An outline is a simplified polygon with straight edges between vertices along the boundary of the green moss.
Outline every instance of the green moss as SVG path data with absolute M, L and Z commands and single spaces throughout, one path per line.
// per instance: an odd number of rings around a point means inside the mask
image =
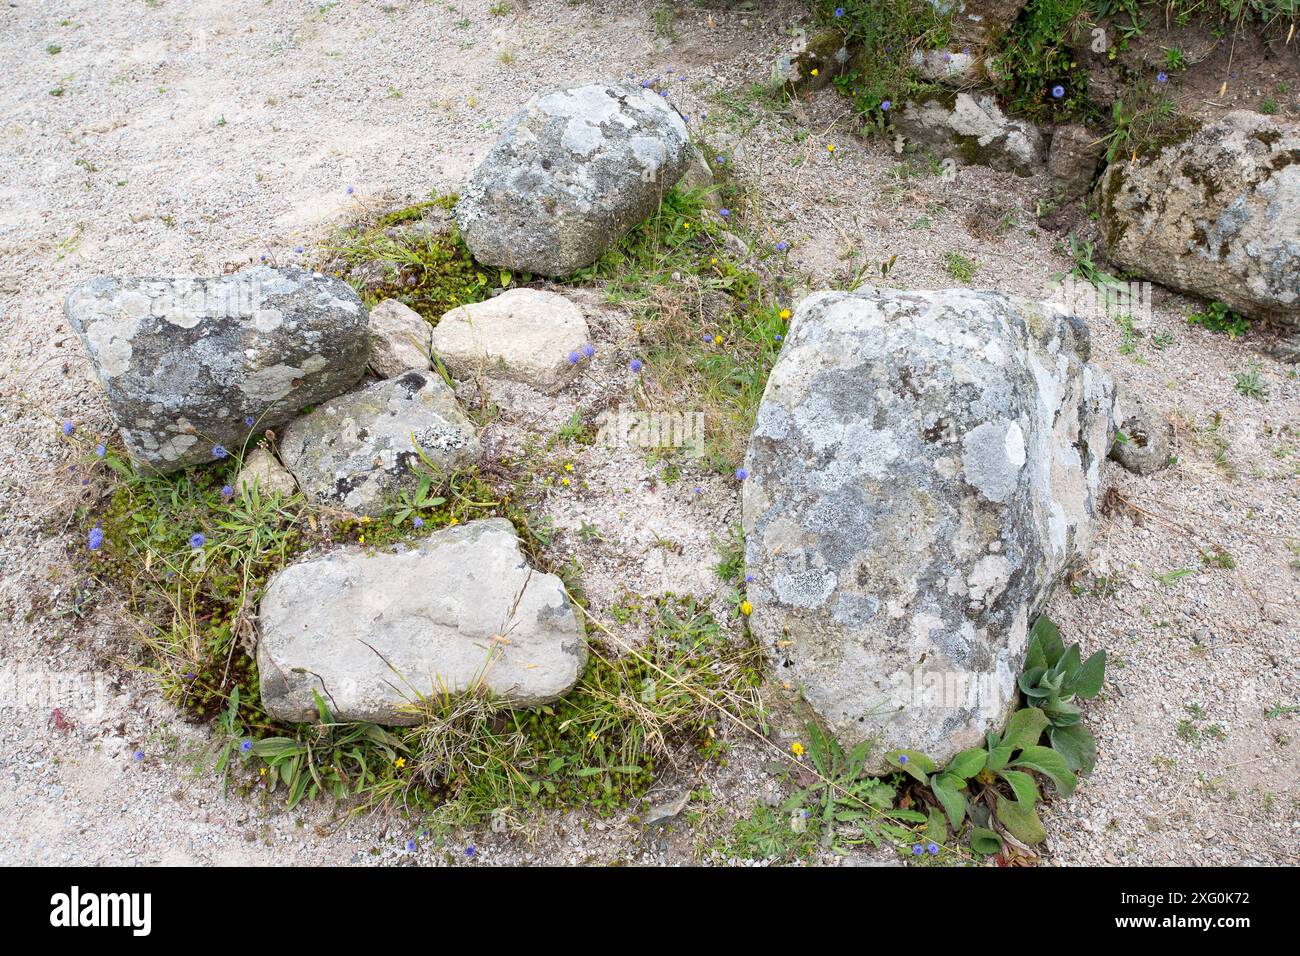
M 465 245 L 449 215 L 457 197 L 446 195 L 380 215 L 373 223 L 346 227 L 332 238 L 322 270 L 349 280 L 368 307 L 386 299 L 397 299 L 434 324 L 448 311 L 461 305 L 482 301 L 496 288 L 508 287 L 515 278 L 508 272 L 485 267 L 476 262 Z

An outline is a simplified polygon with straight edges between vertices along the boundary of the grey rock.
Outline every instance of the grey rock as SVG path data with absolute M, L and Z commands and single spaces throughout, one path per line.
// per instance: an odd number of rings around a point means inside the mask
M 935 94 L 909 101 L 891 113 L 892 126 L 906 141 L 927 147 L 961 165 L 977 164 L 1012 171 L 1025 177 L 1040 170 L 1043 162 L 1043 145 L 1041 135 L 1031 123 L 1007 117 L 991 95 L 959 92 L 954 94 Z
M 775 678 L 795 685 L 846 745 L 876 739 L 875 769 L 883 770 L 882 751 L 898 747 L 920 749 L 941 764 L 1000 725 L 1015 705 L 1028 628 L 1055 583 L 1090 545 L 1100 471 L 1110 441 L 1113 389 L 1108 375 L 1088 363 L 1087 326 L 1057 307 L 991 292 L 872 290 L 818 293 L 801 302 L 763 395 L 747 456 L 743 507 L 752 630 L 768 646 Z
M 337 718 L 400 725 L 418 722 L 410 703 L 441 691 L 456 693 L 482 689 L 514 707 L 535 707 L 559 698 L 573 687 L 585 668 L 587 651 L 583 629 L 559 578 L 528 567 L 513 527 L 503 518 L 474 521 L 433 533 L 413 548 L 376 554 L 352 546 L 291 565 L 271 578 L 259 609 L 260 638 L 257 649 L 262 703 L 274 718 L 289 721 L 316 719 L 313 691 L 321 693 Z
M 445 314 L 433 331 L 432 347 L 449 372 L 460 380 L 477 375 L 527 383 L 545 392 L 554 394 L 575 376 L 578 367 L 567 358 L 591 340 L 587 324 L 577 306 L 560 294 L 536 289 L 512 289 L 482 302 L 458 307 Z
M 506 130 L 474 172 L 454 211 L 463 238 L 476 259 L 484 264 L 553 277 L 564 277 L 592 263 L 624 234 L 652 213 L 666 192 L 683 176 L 691 160 L 688 132 L 680 115 L 654 90 L 619 82 L 564 89 L 535 96 L 508 124 Z
M 1127 390 L 1121 390 L 1117 396 L 1115 416 L 1123 440 L 1117 435 L 1110 451 L 1110 457 L 1126 469 L 1140 475 L 1149 475 L 1169 465 L 1173 427 L 1168 421 L 1152 411 L 1144 400 Z
M 1117 267 L 1137 272 L 1159 283 L 1221 301 L 1244 315 L 1300 326 L 1300 126 L 1246 111 L 1233 111 L 1150 159 L 1110 164 L 1098 187 L 1098 200 L 1109 260 Z
M 447 473 L 476 464 L 483 453 L 473 425 L 458 404 L 454 392 L 435 373 L 410 370 L 395 378 L 380 381 L 328 402 L 310 414 L 297 419 L 285 429 L 279 448 L 282 460 L 296 478 L 303 492 L 318 501 L 362 515 L 377 515 L 384 509 L 386 497 L 417 482 L 422 463 L 412 439 L 437 469 Z
M 1026 0 L 931 0 L 931 5 L 942 14 L 952 13 L 951 27 L 956 38 L 963 42 L 990 44 L 1001 37 L 1015 21 L 1026 4 Z
M 678 183 L 678 188 L 682 190 L 696 192 L 708 207 L 717 210 L 722 209 L 722 200 L 713 170 L 702 150 L 692 145 L 690 163 L 685 173 Z
M 981 80 L 990 66 L 971 52 L 934 49 L 916 49 L 911 54 L 912 67 L 921 78 L 953 87 L 969 85 Z
M 426 370 L 431 368 L 430 356 L 431 326 L 418 313 L 395 299 L 386 299 L 370 310 L 369 319 L 370 341 L 370 368 L 382 377 L 394 377 L 409 369 Z
M 1064 199 L 1075 199 L 1088 193 L 1105 149 L 1103 140 L 1096 132 L 1080 124 L 1064 124 L 1054 131 L 1048 152 L 1047 167 L 1054 186 Z
M 245 456 L 233 487 L 242 491 L 255 491 L 263 496 L 272 495 L 290 496 L 297 492 L 297 486 L 293 477 L 268 449 L 261 446 L 253 449 Z
M 71 292 L 65 302 L 66 317 L 82 338 L 128 453 L 138 465 L 161 473 L 214 460 L 214 446 L 237 451 L 254 429 L 277 428 L 306 406 L 324 401 L 350 388 L 363 375 L 367 360 L 366 311 L 353 291 L 344 281 L 302 269 L 258 267 L 216 278 L 92 279 Z

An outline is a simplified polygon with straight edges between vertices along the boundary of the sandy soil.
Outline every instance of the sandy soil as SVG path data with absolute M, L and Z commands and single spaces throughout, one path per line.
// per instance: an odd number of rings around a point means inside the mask
M 973 285 L 1045 297 L 1053 274 L 1067 267 L 1058 239 L 1032 225 L 1046 182 L 966 167 L 951 182 L 903 165 L 885 142 L 858 140 L 847 104 L 829 91 L 778 115 L 750 95 L 797 23 L 797 10 L 779 2 L 742 15 L 685 5 L 670 29 L 656 28 L 652 3 L 535 1 L 495 16 L 485 0 L 467 3 L 66 2 L 13 4 L 0 45 L 8 81 L 0 92 L 0 396 L 0 634 L 0 862 L 219 864 L 586 862 L 674 863 L 705 859 L 735 818 L 775 792 L 769 751 L 739 735 L 728 765 L 703 770 L 711 801 L 692 805 L 700 820 L 645 837 L 634 824 L 576 813 L 546 819 L 522 835 L 466 834 L 408 855 L 409 823 L 372 817 L 343 820 L 325 803 L 289 812 L 259 800 L 224 795 L 206 772 L 206 731 L 184 723 L 131 668 L 130 627 L 106 600 L 82 616 L 69 527 L 87 494 L 57 426 L 71 418 L 82 434 L 109 434 L 108 412 L 60 307 L 66 290 L 94 274 L 212 274 L 268 251 L 283 263 L 306 257 L 340 219 L 456 186 L 535 88 L 615 75 L 678 77 L 671 96 L 752 189 L 744 223 L 759 236 L 792 243 L 789 261 L 807 289 L 841 282 L 896 256 L 889 283 L 918 289 L 950 285 L 943 255 L 956 250 L 980 265 Z M 1105 646 L 1114 659 L 1106 692 L 1087 709 L 1102 751 L 1097 771 L 1073 797 L 1048 809 L 1046 859 L 1059 863 L 1300 863 L 1300 713 L 1270 711 L 1296 703 L 1300 510 L 1300 381 L 1251 346 L 1186 325 L 1191 300 L 1158 290 L 1150 328 L 1130 352 L 1113 322 L 1093 321 L 1095 356 L 1178 425 L 1177 466 L 1148 479 L 1109 468 L 1118 494 L 1091 567 L 1056 595 L 1048 611 L 1087 652 Z M 723 607 L 711 543 L 739 518 L 734 485 L 693 475 L 668 486 L 642 457 L 628 453 L 578 459 L 583 492 L 547 502 L 562 547 L 584 562 L 594 611 L 602 615 L 628 591 L 693 590 Z M 559 398 L 541 427 L 549 428 L 602 389 L 588 383 Z M 627 330 L 611 318 L 600 344 L 611 383 Z M 1234 376 L 1255 366 L 1268 387 L 1266 402 L 1237 393 Z M 500 395 L 506 432 L 532 414 L 526 397 Z M 695 768 L 683 767 L 654 797 L 694 786 Z M 1236 568 L 1209 568 L 1201 554 L 1226 549 Z M 788 746 L 792 728 L 777 727 L 775 746 Z M 991 216 L 1004 230 L 970 229 Z

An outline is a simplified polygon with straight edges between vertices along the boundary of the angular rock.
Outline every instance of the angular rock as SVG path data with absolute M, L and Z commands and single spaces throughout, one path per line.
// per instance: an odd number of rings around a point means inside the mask
M 1125 390 L 1120 390 L 1117 396 L 1114 416 L 1123 439 L 1117 433 L 1109 456 L 1127 470 L 1140 475 L 1149 475 L 1169 465 L 1173 428 L 1171 424 L 1152 410 L 1143 399 Z
M 1104 141 L 1095 132 L 1080 124 L 1066 124 L 1057 128 L 1053 134 L 1048 152 L 1047 164 L 1048 172 L 1054 185 L 1064 199 L 1073 199 L 1088 194 L 1099 163 L 1105 151 Z
M 931 4 L 941 13 L 952 13 L 952 30 L 958 39 L 973 43 L 990 44 L 1001 37 L 1015 21 L 1027 0 L 931 0 Z
M 1111 163 L 1098 186 L 1098 200 L 1109 260 L 1117 267 L 1137 272 L 1157 282 L 1222 302 L 1246 316 L 1300 326 L 1300 126 L 1247 111 L 1233 111 L 1150 159 Z
M 986 292 L 877 290 L 817 293 L 801 302 L 765 390 L 749 447 L 743 505 L 752 629 L 769 648 L 775 674 L 798 688 L 845 744 L 876 738 L 875 768 L 888 748 L 916 748 L 943 764 L 960 749 L 977 745 L 1014 709 L 1029 627 L 1055 582 L 1090 545 L 1101 463 L 1109 446 L 1113 389 L 1108 375 L 1088 363 L 1087 326 L 1052 305 Z
M 286 428 L 278 448 L 283 461 L 296 478 L 304 493 L 318 501 L 370 517 L 382 512 L 388 496 L 417 482 L 422 462 L 415 446 L 440 470 L 446 473 L 474 465 L 483 453 L 473 425 L 458 404 L 453 390 L 435 373 L 411 370 L 398 377 L 380 381 L 328 402 L 310 414 L 297 419 Z
M 687 129 L 680 115 L 654 90 L 624 83 L 591 84 L 537 95 L 510 120 L 504 133 L 476 169 L 456 206 L 455 217 L 463 238 L 476 259 L 484 264 L 553 277 L 564 277 L 592 263 L 630 229 L 652 213 L 666 192 L 682 177 L 692 159 Z
M 1007 117 L 991 95 L 960 92 L 952 95 L 935 94 L 906 104 L 891 113 L 893 127 L 906 141 L 926 146 L 962 165 L 974 164 L 1012 171 L 1023 176 L 1031 175 L 1040 169 L 1043 161 L 1043 147 L 1041 135 L 1031 123 Z
M 256 447 L 246 454 L 234 484 L 235 488 L 241 491 L 248 490 L 255 490 L 264 496 L 271 495 L 292 496 L 298 489 L 293 477 L 268 449 L 262 447 Z
M 678 184 L 679 189 L 698 193 L 706 205 L 716 211 L 722 208 L 722 202 L 714 172 L 703 152 L 697 146 L 692 146 L 690 164 Z
M 395 299 L 386 299 L 370 310 L 369 319 L 370 341 L 370 368 L 377 374 L 386 378 L 396 376 L 409 369 L 426 370 L 431 369 L 430 354 L 431 326 L 416 312 Z
M 482 302 L 461 306 L 446 313 L 433 330 L 432 343 L 435 352 L 453 376 L 463 380 L 481 372 L 487 377 L 527 383 L 546 393 L 555 393 L 574 376 L 577 366 L 569 361 L 569 356 L 591 340 L 587 325 L 579 308 L 561 294 L 532 289 L 512 289 Z
M 483 688 L 514 707 L 536 707 L 560 697 L 572 688 L 586 667 L 587 649 L 582 626 L 558 576 L 537 572 L 527 565 L 513 527 L 503 518 L 474 521 L 432 533 L 414 548 L 376 554 L 351 546 L 289 566 L 272 577 L 260 606 L 257 654 L 262 702 L 271 716 L 284 721 L 315 720 L 317 715 L 313 692 L 320 692 L 336 718 L 399 725 L 416 723 L 416 715 L 406 707 L 421 696 Z
M 350 388 L 363 374 L 367 360 L 366 311 L 352 289 L 339 279 L 300 269 L 260 267 L 216 278 L 92 279 L 71 292 L 64 303 L 66 316 L 83 340 L 129 455 L 139 466 L 162 473 L 222 457 L 215 448 L 238 450 L 254 428 L 277 428 L 302 408 L 328 399 Z

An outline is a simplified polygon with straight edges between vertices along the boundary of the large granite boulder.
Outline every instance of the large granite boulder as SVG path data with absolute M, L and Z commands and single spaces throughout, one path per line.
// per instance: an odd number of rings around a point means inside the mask
M 482 302 L 460 306 L 446 313 L 432 332 L 432 348 L 449 372 L 458 379 L 471 378 L 480 373 L 487 377 L 522 382 L 548 393 L 555 393 L 574 377 L 579 366 L 569 359 L 590 341 L 590 332 L 581 311 L 572 301 L 554 292 L 525 288 L 509 290 Z
M 653 89 L 622 83 L 601 83 L 540 94 L 510 120 L 502 136 L 475 170 L 454 211 L 463 239 L 477 260 L 484 264 L 553 277 L 564 277 L 595 261 L 626 232 L 651 214 L 666 192 L 682 177 L 692 160 L 688 132 L 680 115 Z
M 1089 546 L 1101 463 L 1110 445 L 1113 388 L 1108 375 L 1088 363 L 1087 327 L 1055 306 L 989 292 L 876 290 L 816 293 L 801 303 L 767 385 L 747 455 L 743 510 L 752 630 L 767 644 L 778 679 L 795 685 L 846 744 L 873 737 L 882 751 L 896 747 L 922 750 L 941 763 L 999 726 L 1014 706 L 1029 626 L 1055 582 Z
M 337 718 L 400 725 L 418 721 L 409 705 L 422 696 L 482 689 L 515 707 L 534 707 L 556 699 L 572 688 L 584 670 L 587 654 L 584 632 L 559 578 L 528 567 L 511 523 L 500 518 L 475 521 L 429 534 L 417 547 L 376 554 L 351 546 L 289 566 L 272 577 L 260 605 L 257 655 L 262 703 L 270 715 L 286 722 L 317 719 L 314 692 L 319 692 Z
M 416 484 L 423 465 L 420 451 L 436 469 L 446 473 L 476 465 L 483 453 L 473 425 L 459 405 L 452 389 L 435 373 L 411 370 L 395 378 L 382 380 L 331 401 L 291 423 L 285 430 L 279 446 L 280 458 L 296 478 L 301 491 L 317 501 L 363 515 L 380 515 L 390 497 L 404 487 Z
M 339 279 L 302 269 L 258 267 L 216 278 L 92 279 L 71 292 L 65 302 L 66 317 L 82 338 L 129 455 L 141 467 L 163 473 L 225 456 L 226 450 L 237 453 L 252 432 L 280 426 L 302 408 L 328 399 L 350 388 L 365 372 L 368 350 L 366 310 L 352 289 Z
M 1233 111 L 1150 159 L 1112 163 L 1103 176 L 1097 192 L 1109 259 L 1115 266 L 1141 274 L 1159 283 L 1221 301 L 1245 315 L 1300 326 L 1300 127 L 1248 111 Z

